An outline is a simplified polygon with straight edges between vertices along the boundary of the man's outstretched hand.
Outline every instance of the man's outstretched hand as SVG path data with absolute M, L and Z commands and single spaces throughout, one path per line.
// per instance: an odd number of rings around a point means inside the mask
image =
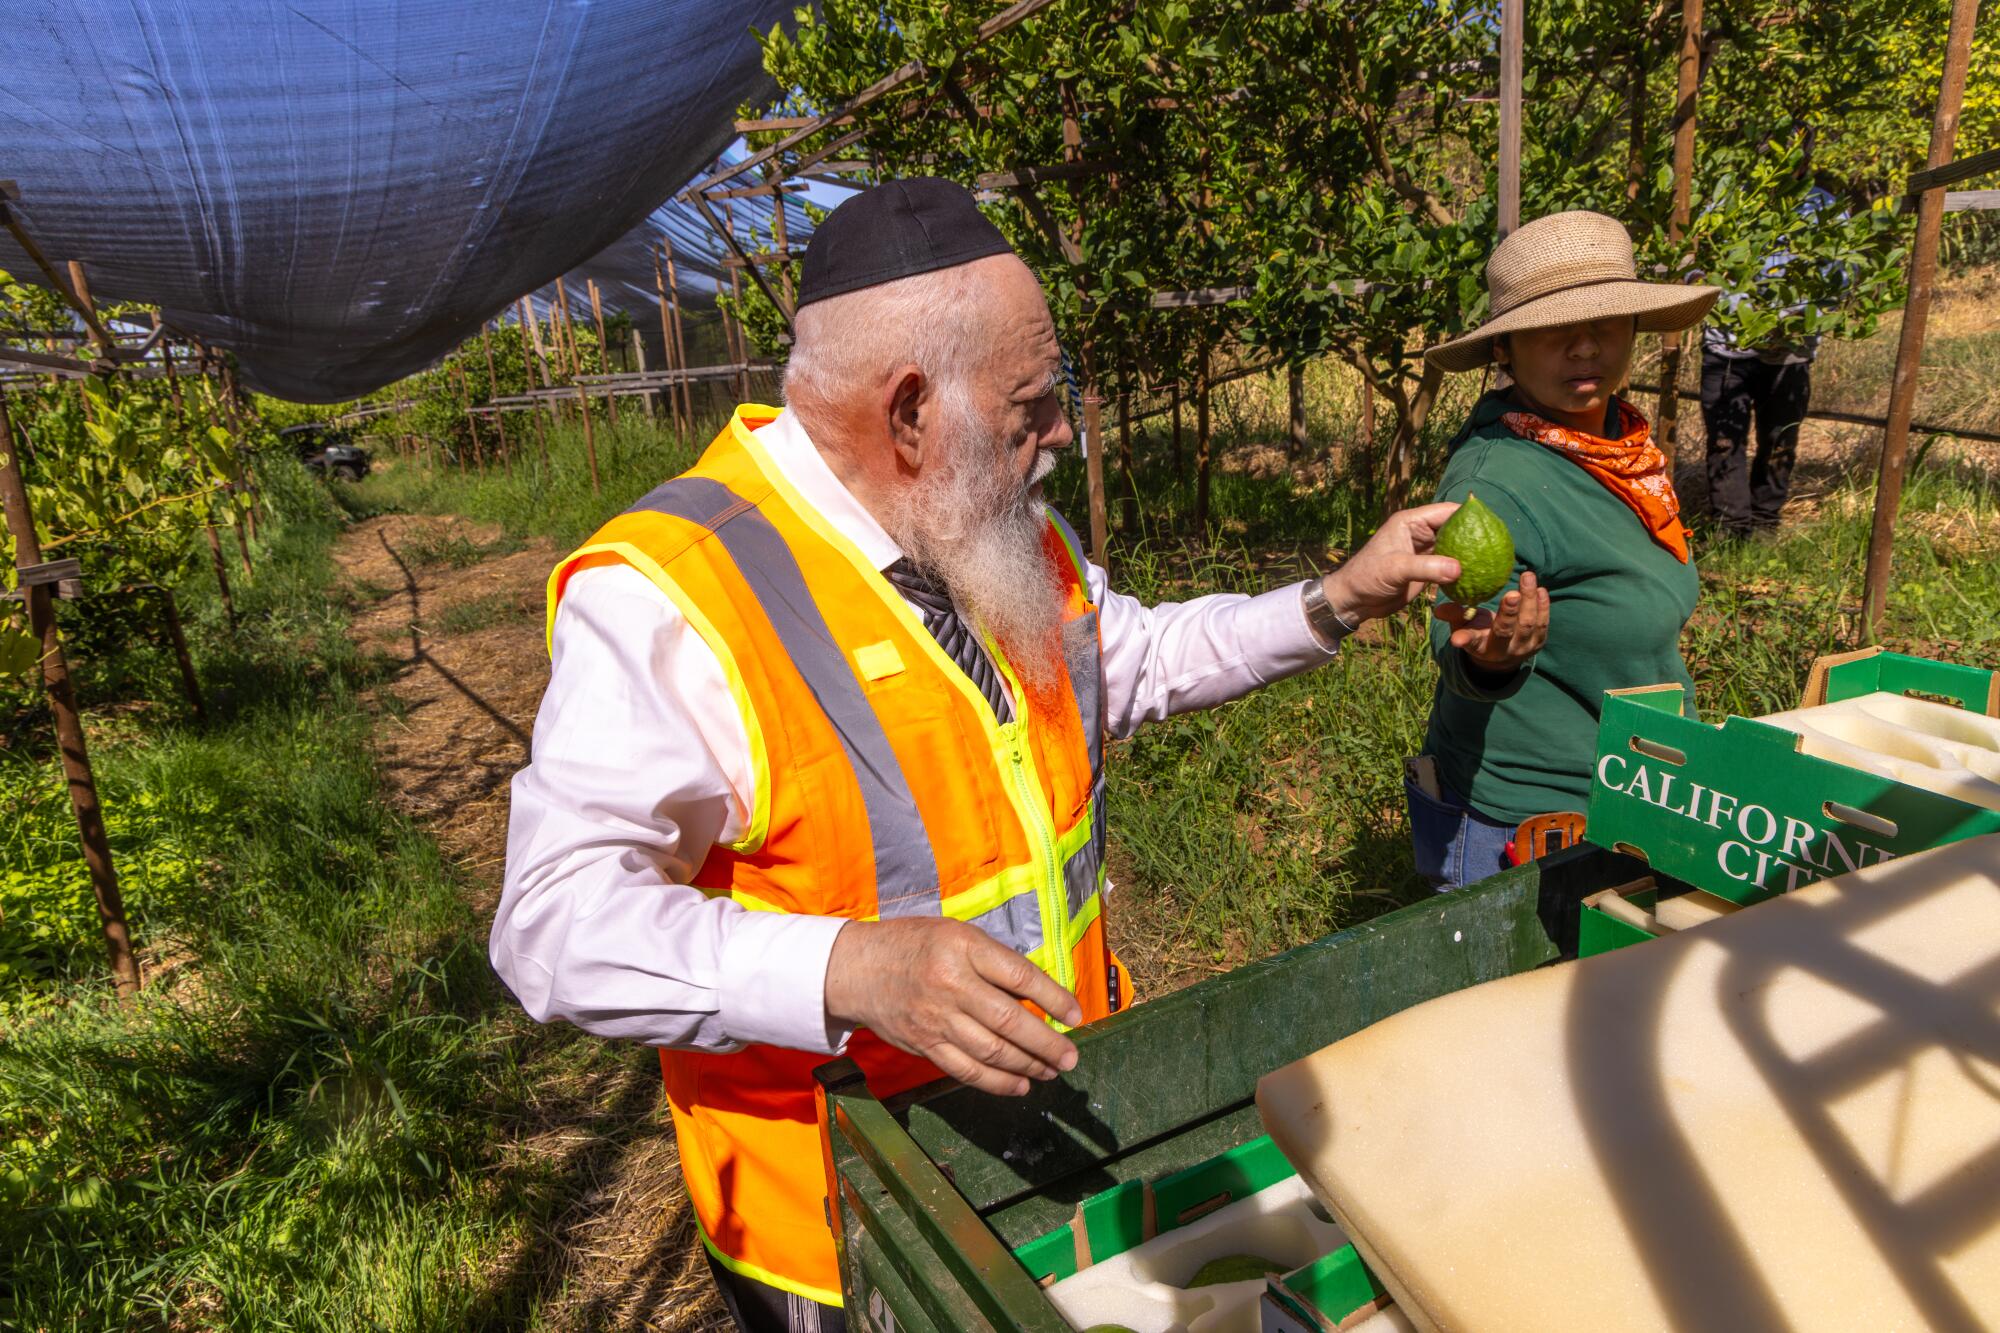
M 1342 620 L 1351 625 L 1396 613 L 1417 598 L 1427 585 L 1452 582 L 1460 576 L 1458 561 L 1432 553 L 1438 530 L 1458 507 L 1457 503 L 1441 502 L 1393 513 L 1361 549 L 1325 578 L 1324 589 L 1329 603 Z
M 970 924 L 942 917 L 915 917 L 849 923 L 836 935 L 826 971 L 825 998 L 828 1016 L 836 1022 L 864 1026 L 895 1047 L 927 1058 L 949 1077 L 992 1093 L 1017 1096 L 1029 1090 L 1030 1079 L 1048 1080 L 1076 1066 L 1075 1045 L 1021 1005 L 1027 999 L 1067 1026 L 1081 1021 L 1081 1011 L 1073 995 L 1020 955 Z

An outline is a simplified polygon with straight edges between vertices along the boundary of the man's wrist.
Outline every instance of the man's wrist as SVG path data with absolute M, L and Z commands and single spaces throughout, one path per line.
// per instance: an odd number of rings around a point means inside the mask
M 1301 586 L 1301 605 L 1309 628 L 1321 647 L 1329 652 L 1333 652 L 1344 638 L 1358 631 L 1363 618 L 1353 606 L 1343 606 L 1338 599 L 1343 590 L 1330 575 L 1322 579 L 1305 581 Z

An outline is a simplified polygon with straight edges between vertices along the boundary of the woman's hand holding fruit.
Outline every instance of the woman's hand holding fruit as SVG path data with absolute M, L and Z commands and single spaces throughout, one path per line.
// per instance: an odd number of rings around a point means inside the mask
M 1501 599 L 1497 611 L 1469 608 L 1447 601 L 1435 606 L 1433 615 L 1453 628 L 1450 640 L 1474 665 L 1494 674 L 1509 674 L 1521 668 L 1547 641 L 1550 599 L 1532 571 L 1523 571 L 1518 589 L 1507 592 Z

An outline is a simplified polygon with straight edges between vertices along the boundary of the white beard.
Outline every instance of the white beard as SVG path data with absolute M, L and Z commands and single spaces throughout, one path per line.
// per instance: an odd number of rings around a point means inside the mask
M 906 488 L 883 525 L 911 563 L 943 585 L 963 614 L 1001 646 L 1016 673 L 1031 691 L 1040 692 L 1055 685 L 1062 656 L 1062 599 L 1058 571 L 1044 545 L 1047 517 L 1034 489 L 1057 462 L 1053 449 L 1041 452 L 1025 484 L 1011 474 L 1002 443 L 966 413 L 948 409 L 940 421 L 946 447 L 943 467 Z

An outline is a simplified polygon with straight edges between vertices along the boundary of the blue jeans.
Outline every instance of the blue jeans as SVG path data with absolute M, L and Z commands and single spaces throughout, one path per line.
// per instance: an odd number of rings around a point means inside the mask
M 1441 787 L 1443 800 L 1435 799 L 1406 777 L 1405 783 L 1416 868 L 1439 893 L 1477 882 L 1508 867 L 1505 851 L 1518 826 L 1495 821 L 1466 805 L 1449 788 Z

